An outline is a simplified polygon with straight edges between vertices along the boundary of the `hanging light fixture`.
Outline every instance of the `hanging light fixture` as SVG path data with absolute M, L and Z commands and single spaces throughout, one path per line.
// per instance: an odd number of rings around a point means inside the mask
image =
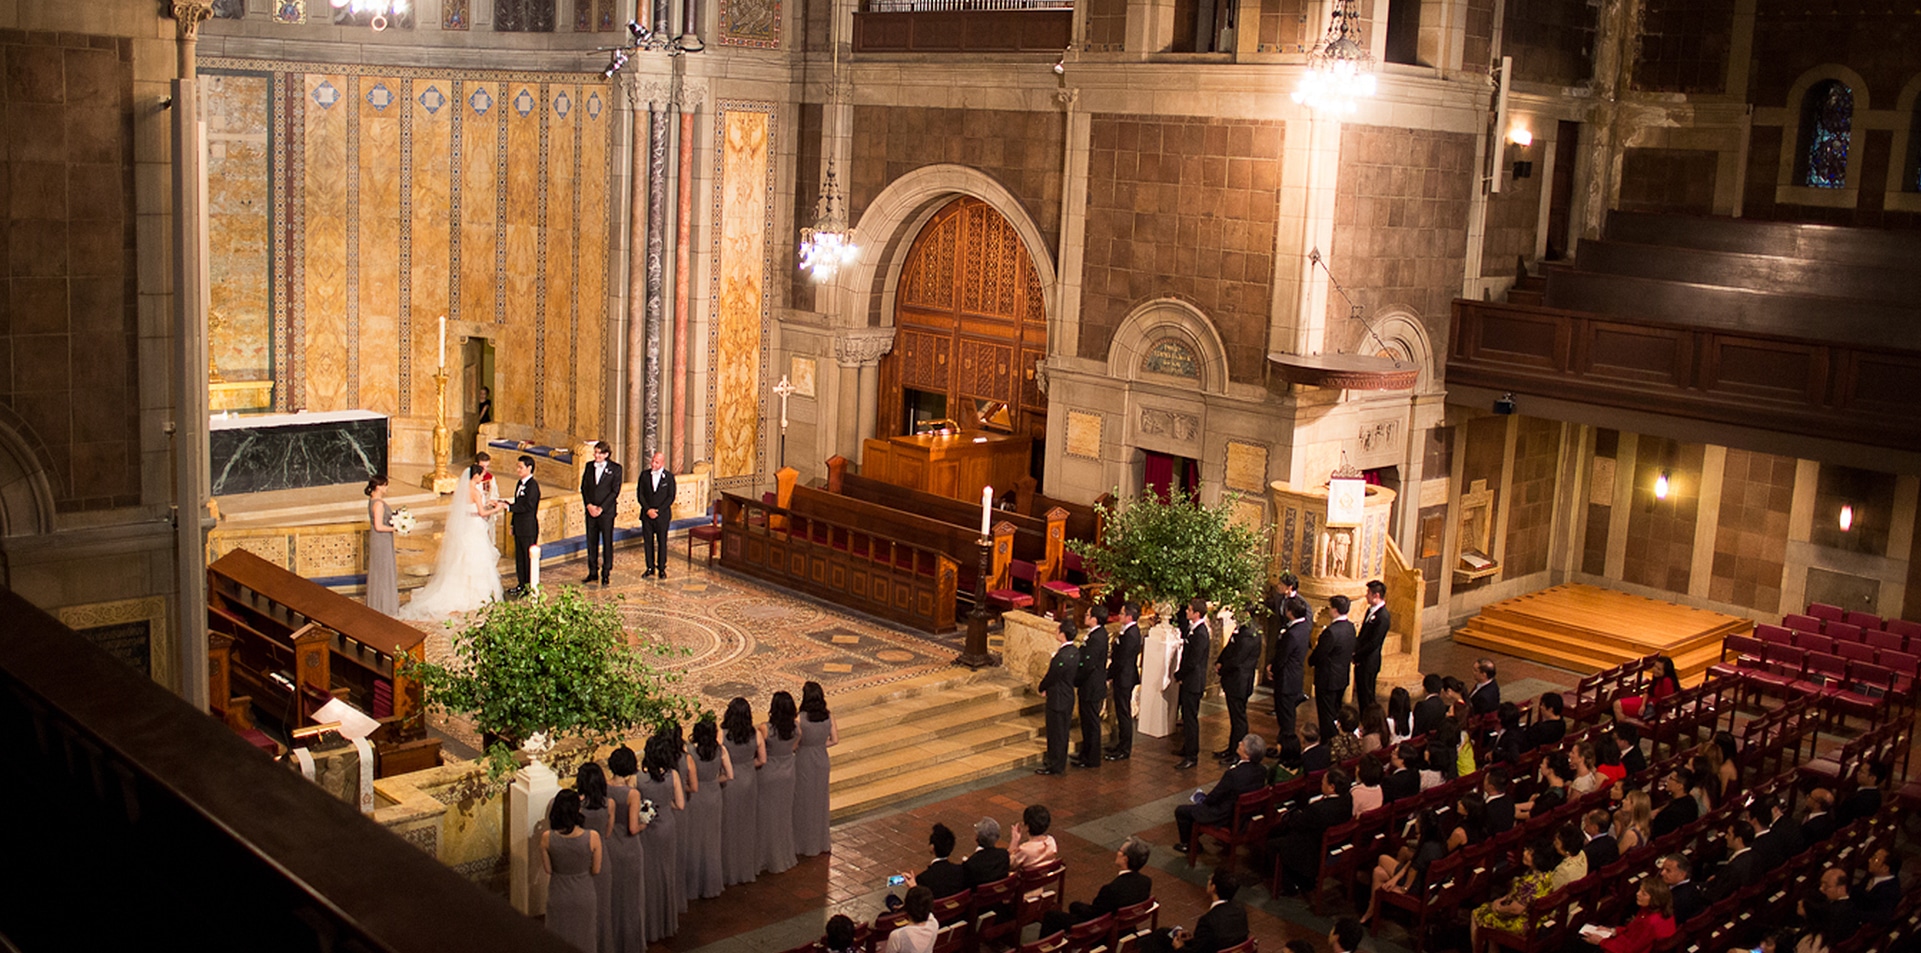
M 331 6 L 337 11 L 347 8 L 356 16 L 371 13 L 372 17 L 367 25 L 376 32 L 384 31 L 389 25 L 390 19 L 406 13 L 409 7 L 409 0 L 331 0 Z
M 1293 101 L 1321 112 L 1351 114 L 1358 110 L 1357 99 L 1373 96 L 1376 90 L 1375 63 L 1361 40 L 1361 24 L 1355 0 L 1334 0 L 1327 33 L 1308 55 L 1308 68 L 1292 96 Z
M 798 268 L 809 273 L 815 283 L 825 283 L 833 280 L 841 266 L 854 264 L 859 258 L 859 250 L 847 221 L 845 200 L 837 180 L 835 159 L 830 149 L 818 200 L 814 226 L 801 228 L 798 255 Z M 836 128 L 839 124 L 838 109 L 840 104 L 841 88 L 838 77 L 838 45 L 830 26 L 830 45 L 833 50 L 833 68 L 829 107 L 836 115 Z
M 1840 508 L 1838 516 L 1838 528 L 1843 532 L 1850 532 L 1854 522 L 1854 511 L 1851 503 L 1844 503 Z

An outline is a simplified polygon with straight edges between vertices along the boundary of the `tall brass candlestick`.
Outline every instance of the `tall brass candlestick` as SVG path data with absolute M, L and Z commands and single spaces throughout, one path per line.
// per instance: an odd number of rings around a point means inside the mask
M 459 481 L 449 470 L 451 455 L 451 432 L 446 425 L 446 387 L 448 378 L 444 363 L 436 371 L 434 378 L 436 384 L 438 412 L 432 434 L 432 450 L 435 469 L 422 479 L 422 486 L 442 495 L 454 493 Z

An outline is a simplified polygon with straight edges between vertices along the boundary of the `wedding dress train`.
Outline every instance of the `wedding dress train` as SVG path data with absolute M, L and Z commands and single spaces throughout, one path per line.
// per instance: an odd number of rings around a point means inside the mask
M 489 602 L 501 599 L 503 592 L 498 566 L 499 553 L 491 538 L 488 521 L 478 514 L 478 490 L 470 481 L 465 501 L 451 503 L 434 572 L 430 580 L 396 616 L 401 619 L 433 621 L 476 609 Z

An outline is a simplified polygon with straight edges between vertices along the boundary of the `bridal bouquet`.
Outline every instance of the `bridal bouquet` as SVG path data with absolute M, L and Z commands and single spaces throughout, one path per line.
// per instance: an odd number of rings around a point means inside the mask
M 416 516 L 406 507 L 402 506 L 395 509 L 391 515 L 392 526 L 398 535 L 410 535 L 417 525 Z
M 643 825 L 652 823 L 658 813 L 658 808 L 652 800 L 643 798 L 638 807 L 638 820 Z

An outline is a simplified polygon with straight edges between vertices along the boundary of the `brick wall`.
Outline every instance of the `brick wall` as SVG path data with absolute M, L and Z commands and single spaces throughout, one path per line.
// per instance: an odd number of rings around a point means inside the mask
M 1059 225 L 1064 119 L 1059 111 L 1035 112 L 895 106 L 858 106 L 854 108 L 853 168 L 846 173 L 852 223 L 887 185 L 911 171 L 929 165 L 947 163 L 965 165 L 993 176 L 1018 199 L 1046 239 L 1050 251 L 1056 245 Z
M 1459 293 L 1465 265 L 1466 230 L 1474 151 L 1472 136 L 1349 124 L 1342 131 L 1341 162 L 1334 213 L 1334 238 L 1328 256 L 1330 270 L 1370 316 L 1390 307 L 1405 307 L 1421 317 L 1438 353 L 1445 351 L 1450 301 Z M 1345 301 L 1330 295 L 1330 349 L 1351 351 L 1366 333 L 1361 323 L 1351 319 Z
M 1780 604 L 1788 531 L 1788 521 L 1797 466 L 1793 458 L 1729 448 L 1725 461 L 1708 598 L 1745 606 L 1770 614 L 1783 610 Z

